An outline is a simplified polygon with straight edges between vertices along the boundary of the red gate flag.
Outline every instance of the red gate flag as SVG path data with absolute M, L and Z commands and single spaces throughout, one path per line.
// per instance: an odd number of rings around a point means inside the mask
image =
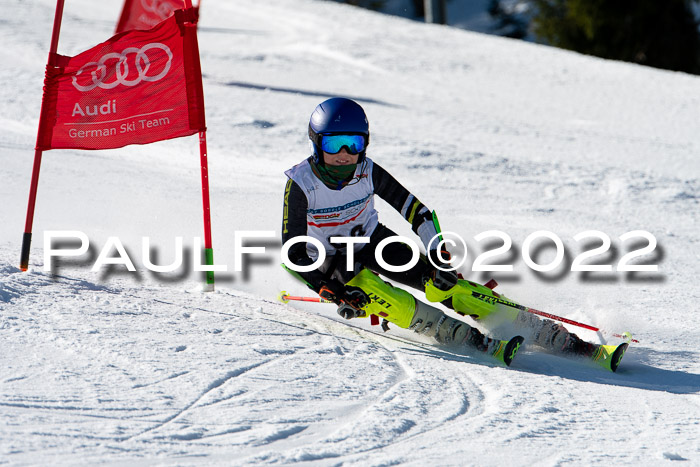
M 186 8 L 185 0 L 125 0 L 124 6 L 115 32 L 117 33 L 135 29 L 149 29 L 173 15 L 175 10 Z
M 37 149 L 111 149 L 133 144 L 146 144 L 167 139 L 191 135 L 205 130 L 204 108 L 201 71 L 196 31 L 197 11 L 193 8 L 177 11 L 175 15 L 149 30 L 133 30 L 118 34 L 106 41 L 74 57 L 56 55 L 47 67 Z

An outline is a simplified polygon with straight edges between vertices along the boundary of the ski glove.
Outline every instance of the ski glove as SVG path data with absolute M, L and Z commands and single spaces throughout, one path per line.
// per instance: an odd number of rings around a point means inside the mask
M 337 311 L 338 314 L 346 319 L 349 319 L 366 316 L 366 312 L 362 308 L 368 304 L 369 304 L 370 300 L 366 293 L 360 289 L 355 287 L 346 288 L 340 305 Z
M 441 290 L 446 291 L 450 289 L 456 285 L 459 278 L 456 270 L 443 271 L 437 267 L 435 270 L 430 272 L 428 279 L 432 279 L 434 286 Z M 443 251 L 438 252 L 437 248 L 429 252 L 429 255 L 432 265 L 436 265 L 442 268 L 452 268 L 449 262 L 451 256 L 449 252 L 443 250 Z M 444 262 L 443 257 L 448 260 Z
M 339 305 L 337 312 L 341 316 L 347 319 L 366 316 L 365 312 L 362 308 L 367 305 L 370 301 L 369 297 L 360 289 L 356 287 L 347 287 L 335 279 L 331 279 L 322 286 L 319 295 L 323 298 Z
M 331 301 L 339 305 L 343 296 L 345 292 L 345 286 L 336 279 L 331 279 L 330 281 L 324 282 L 320 289 L 318 293 L 321 298 Z

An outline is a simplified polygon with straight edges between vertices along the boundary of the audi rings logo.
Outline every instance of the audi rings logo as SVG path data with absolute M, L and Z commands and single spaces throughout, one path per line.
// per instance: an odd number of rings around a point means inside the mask
M 128 86 L 134 86 L 143 81 L 154 82 L 164 78 L 171 68 L 173 55 L 169 47 L 161 43 L 150 43 L 140 48 L 132 47 L 125 49 L 120 53 L 115 52 L 106 54 L 97 62 L 90 62 L 83 65 L 73 77 L 72 81 L 75 88 L 80 91 L 87 92 L 99 87 L 103 89 L 111 89 L 121 84 Z M 168 60 L 160 71 L 152 70 L 151 64 L 161 62 L 166 55 Z M 133 58 L 132 65 L 137 72 L 130 72 L 131 68 L 129 63 L 132 56 Z
M 141 5 L 145 12 L 146 11 L 152 13 L 159 17 L 162 20 L 164 20 L 171 16 L 174 10 L 178 8 L 183 8 L 183 2 L 179 2 L 179 5 L 171 3 L 166 0 L 141 0 Z

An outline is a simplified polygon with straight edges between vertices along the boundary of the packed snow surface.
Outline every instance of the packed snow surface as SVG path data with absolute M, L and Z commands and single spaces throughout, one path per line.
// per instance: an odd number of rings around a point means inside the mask
M 332 465 L 700 465 L 700 295 L 698 287 L 700 251 L 700 78 L 589 57 L 522 42 L 400 19 L 330 2 L 306 0 L 203 1 L 199 35 L 207 114 L 213 235 L 215 262 L 229 269 L 218 273 L 215 293 L 201 292 L 202 274 L 193 272 L 195 237 L 203 237 L 197 136 L 110 151 L 51 150 L 43 154 L 29 272 L 18 268 L 46 60 L 55 4 L 52 0 L 4 0 L 6 16 L 0 23 L 0 99 L 0 464 L 19 465 L 254 465 L 277 464 Z M 473 352 L 453 352 L 396 326 L 385 333 L 365 320 L 342 321 L 332 305 L 277 302 L 277 293 L 312 294 L 279 266 L 284 171 L 308 155 L 306 128 L 312 109 L 333 95 L 354 98 L 366 108 L 373 136 L 368 153 L 440 216 L 441 226 L 465 238 L 469 257 L 460 272 L 481 283 L 495 276 L 499 291 L 522 304 L 602 328 L 599 333 L 571 327 L 592 342 L 618 343 L 613 334 L 630 331 L 635 339 L 616 374 L 592 363 L 546 354 L 529 343 L 508 369 Z M 67 1 L 58 52 L 73 56 L 112 36 L 122 1 Z M 44 239 L 48 231 L 80 231 L 90 238 L 90 250 L 84 256 L 60 259 L 47 272 Z M 527 236 L 545 230 L 562 239 L 565 255 L 559 268 L 538 273 L 522 259 L 525 250 L 541 265 L 554 260 L 553 242 L 525 249 Z M 185 266 L 173 273 L 154 273 L 143 267 L 142 238 L 147 237 L 160 265 L 174 261 L 176 236 L 185 239 Z M 474 238 L 494 229 L 512 239 L 512 248 L 484 262 L 513 265 L 513 272 L 473 272 L 476 257 L 503 244 L 499 237 Z M 582 263 L 612 265 L 610 272 L 571 272 L 574 258 L 603 244 L 598 236 L 575 237 L 592 229 L 611 239 L 612 248 Z M 120 239 L 138 272 L 117 265 L 91 268 L 111 236 Z M 266 247 L 236 272 L 235 232 L 274 232 L 274 237 L 247 241 L 248 246 Z M 657 272 L 618 271 L 622 256 L 650 244 L 644 237 L 619 238 L 638 229 L 650 233 L 658 244 L 628 263 L 658 265 Z M 387 205 L 379 201 L 380 219 L 401 234 L 417 240 L 407 224 Z

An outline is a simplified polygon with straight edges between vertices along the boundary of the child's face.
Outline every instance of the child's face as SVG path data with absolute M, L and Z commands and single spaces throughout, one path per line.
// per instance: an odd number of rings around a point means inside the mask
M 351 155 L 353 154 L 348 153 L 344 146 L 338 153 L 334 154 L 323 152 L 324 163 L 329 166 L 339 166 L 346 165 L 357 164 L 359 156 L 359 154 Z

